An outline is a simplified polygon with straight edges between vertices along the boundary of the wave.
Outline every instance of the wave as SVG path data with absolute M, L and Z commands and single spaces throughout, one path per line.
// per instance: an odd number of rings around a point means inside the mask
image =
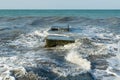
M 115 30 L 119 31 L 119 27 L 117 27 L 119 24 L 119 18 L 101 19 L 95 19 L 84 17 L 32 17 L 28 18 L 26 17 L 22 18 L 12 18 L 8 19 L 1 18 L 0 23 L 1 26 L 0 31 L 0 62 L 0 79 L 4 78 L 8 78 L 8 77 L 14 80 L 16 77 L 13 76 L 21 76 L 26 75 L 25 72 L 29 76 L 29 72 L 26 71 L 29 70 L 34 72 L 30 73 L 37 77 L 40 76 L 46 77 L 51 80 L 50 75 L 51 77 L 52 75 L 54 79 L 63 77 L 66 78 L 69 76 L 73 76 L 74 77 L 83 73 L 87 74 L 87 72 L 92 72 L 91 74 L 97 78 L 95 79 L 115 79 L 115 77 L 119 79 L 119 57 L 118 53 L 120 52 L 118 48 L 117 43 L 119 41 L 120 37 L 115 32 L 117 31 L 112 31 L 114 27 L 109 27 L 112 25 L 113 26 L 117 25 L 114 29 Z M 47 35 L 51 35 L 54 33 L 49 33 L 48 31 L 49 27 L 54 23 L 68 23 L 72 25 L 71 28 L 71 32 L 67 33 L 64 33 L 64 36 L 71 36 L 75 38 L 76 39 L 75 43 L 57 47 L 52 49 L 48 49 L 44 48 L 45 42 L 45 38 Z M 100 65 L 99 64 L 103 61 L 104 66 Z M 95 64 L 99 65 L 97 67 L 93 68 Z M 41 73 L 38 76 L 34 73 Z M 16 74 L 12 75 L 12 73 L 16 73 L 14 72 L 18 71 Z M 105 57 L 104 55 L 109 55 L 109 57 Z M 63 35 L 61 34 L 54 34 L 56 35 Z M 105 73 L 106 75 L 110 77 L 105 77 Z M 50 25 L 48 26 L 42 26 L 44 25 Z M 19 71 L 21 74 L 19 75 Z M 89 57 L 92 56 L 92 60 L 91 57 Z M 45 75 L 46 74 L 50 76 Z M 2 39 L 5 38 L 7 39 Z M 100 70 L 103 69 L 105 70 Z
M 89 71 L 91 67 L 90 62 L 85 59 L 84 59 L 75 51 L 70 51 L 70 52 L 65 58 L 66 60 L 74 64 L 75 64 L 79 65 L 80 69 L 87 71 Z
M 40 47 L 44 47 L 45 43 L 45 40 L 44 40 L 47 35 L 48 35 L 46 31 L 48 30 L 43 31 L 45 30 L 36 30 L 34 31 L 26 34 L 22 34 L 15 40 L 10 42 L 9 45 L 11 46 L 15 46 L 19 48 L 21 47 L 22 49 L 22 47 L 29 48 L 36 48 L 42 46 Z M 38 43 L 39 43 L 39 44 L 38 45 Z

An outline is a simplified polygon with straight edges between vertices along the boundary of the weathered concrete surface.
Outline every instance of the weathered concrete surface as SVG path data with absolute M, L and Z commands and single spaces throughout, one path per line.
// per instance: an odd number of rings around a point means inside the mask
M 56 24 L 52 25 L 52 26 L 50 30 L 53 31 L 69 31 L 69 25 L 67 24 Z
M 75 41 L 72 37 L 60 36 L 50 35 L 46 37 L 46 43 L 45 47 L 52 47 L 64 45 L 70 43 L 74 43 Z

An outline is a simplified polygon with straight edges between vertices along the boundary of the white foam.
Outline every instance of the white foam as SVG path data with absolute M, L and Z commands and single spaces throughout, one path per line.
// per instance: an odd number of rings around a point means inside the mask
M 20 75 L 25 75 L 26 71 L 24 67 L 20 67 L 19 65 L 19 67 L 14 65 L 15 66 L 9 66 L 6 64 L 0 64 L 1 65 L 0 68 L 1 69 L 0 72 L 0 80 L 15 80 L 15 76 L 11 75 L 12 74 L 11 71 L 16 70 L 18 70 L 17 75 L 19 74 Z M 2 70 L 2 71 L 1 72 L 1 70 Z
M 113 68 L 109 66 L 107 69 L 108 70 L 104 70 L 94 69 L 94 71 L 92 73 L 95 79 L 106 80 L 120 80 L 120 76 L 116 73 L 112 71 Z
M 74 64 L 79 65 L 79 66 L 82 70 L 89 71 L 91 67 L 90 62 L 88 60 L 84 59 L 75 51 L 72 51 L 69 53 L 68 54 L 65 58 L 66 60 Z
M 42 30 L 38 31 L 40 30 L 35 30 L 35 31 L 25 34 L 21 34 L 18 39 L 17 39 L 13 41 L 10 41 L 12 42 L 8 44 L 11 45 L 15 45 L 16 47 L 23 46 L 21 47 L 31 48 L 35 48 L 41 46 L 41 47 L 45 45 L 44 38 L 49 34 L 45 31 L 47 30 Z M 38 43 L 39 43 L 39 44 L 38 45 Z
M 94 45 L 99 47 L 97 49 L 93 48 L 88 49 L 84 48 L 81 47 L 81 44 L 78 40 L 76 43 L 65 45 L 63 49 L 66 49 L 71 50 L 65 57 L 65 58 L 69 63 L 68 65 L 67 63 L 67 68 L 65 67 L 52 67 L 50 68 L 53 72 L 58 74 L 61 76 L 74 75 L 72 76 L 79 74 L 83 72 L 89 71 L 91 66 L 89 61 L 88 60 L 83 58 L 82 54 L 79 54 L 79 52 L 83 52 L 87 55 L 91 55 L 92 54 L 96 55 L 107 54 L 108 52 L 106 52 L 106 45 L 109 52 L 114 51 L 112 52 L 117 55 L 115 56 L 117 57 L 113 57 L 107 60 L 109 63 L 109 69 L 101 71 L 100 70 L 96 71 L 95 75 L 97 79 L 100 77 L 102 77 L 103 80 L 120 80 L 119 76 L 120 76 L 117 72 L 114 72 L 110 71 L 113 69 L 120 70 L 120 56 L 117 54 L 120 53 L 119 49 L 118 48 L 118 53 L 113 49 L 116 48 L 120 47 L 120 46 L 114 43 L 112 44 L 103 43 L 103 45 L 101 44 L 95 43 Z M 21 70 L 20 66 L 34 66 L 32 67 L 36 66 L 36 63 L 33 61 L 35 60 L 34 58 L 38 59 L 40 61 L 51 62 L 55 64 L 57 64 L 57 62 L 52 61 L 52 60 L 47 57 L 48 58 L 41 58 L 41 56 L 38 56 L 38 58 L 35 57 L 36 52 L 29 52 L 29 51 L 24 53 L 24 56 L 18 56 L 20 55 L 9 57 L 0 57 L 0 74 L 3 73 L 4 73 L 6 77 L 11 77 L 11 80 L 13 76 L 10 75 L 10 70 L 19 70 L 23 71 L 23 74 L 25 74 L 25 70 L 24 67 Z M 8 44 L 10 45 L 14 45 L 17 47 L 21 46 L 26 49 L 27 48 L 34 48 L 38 47 L 42 45 L 43 47 L 44 43 L 44 39 L 47 35 L 51 35 L 52 34 L 48 33 L 47 32 L 48 29 L 42 29 L 38 30 L 32 30 L 34 31 L 26 34 L 23 34 L 21 35 L 15 40 Z M 66 35 L 65 33 L 64 36 L 69 36 L 67 35 L 74 36 L 78 39 L 79 38 L 81 38 L 81 35 L 84 36 L 92 38 L 96 36 L 98 37 L 96 38 L 105 39 L 116 40 L 120 39 L 120 36 L 114 36 L 114 34 L 110 33 L 105 33 L 103 28 L 98 28 L 95 26 L 82 26 L 85 28 L 83 28 L 84 30 L 80 32 L 80 30 L 70 33 Z M 105 77 L 104 73 L 105 74 L 111 74 L 116 75 L 113 77 Z M 1 77 L 0 75 L 0 80 L 4 77 L 3 76 Z M 54 34 L 57 35 L 62 35 L 60 34 Z M 7 53 L 9 53 L 8 51 Z M 20 52 L 19 54 L 21 54 Z M 1 52 L 2 54 L 2 51 Z M 5 55 L 5 52 L 4 53 Z M 111 69 L 110 68 L 111 66 Z
M 108 70 L 102 70 L 96 69 L 92 72 L 92 76 L 93 75 L 95 79 L 102 80 L 120 80 L 120 79 L 119 75 L 118 77 L 117 74 L 112 72 Z
M 87 46 L 81 43 L 81 41 L 78 40 L 78 41 L 76 41 L 75 43 L 66 45 L 64 47 L 62 47 L 63 49 L 68 49 L 69 50 L 69 49 L 74 49 L 75 51 L 78 51 L 84 55 L 105 55 L 109 53 L 107 52 L 107 46 L 103 44 L 100 43 L 94 43 L 92 42 L 92 44 L 90 44 L 91 47 L 89 47 L 89 44 L 87 45 L 89 48 L 85 48 L 84 46 Z M 60 48 L 61 48 L 61 47 Z
M 2 80 L 14 80 L 16 79 L 12 76 L 8 75 L 4 77 L 3 76 Z
M 62 68 L 58 67 L 52 68 L 52 71 L 60 76 L 64 76 L 65 77 L 69 75 L 71 76 L 75 76 L 81 74 L 81 73 L 85 73 L 86 72 L 81 69 L 80 68 L 71 66 L 71 68 Z
M 65 57 L 65 58 L 67 62 L 67 63 L 64 64 L 63 67 L 55 66 L 57 67 L 52 67 L 50 68 L 52 71 L 60 76 L 64 76 L 65 77 L 69 75 L 74 76 L 78 75 L 82 73 L 85 73 L 89 71 L 91 67 L 90 63 L 87 59 L 83 59 L 78 53 L 74 51 L 70 51 L 70 53 L 68 53 Z
M 113 43 L 111 44 L 107 44 L 108 48 L 107 46 L 108 51 L 117 56 L 111 56 L 113 57 L 109 58 L 106 59 L 109 65 L 107 69 L 106 70 L 102 70 L 96 69 L 93 73 L 93 74 L 97 79 L 108 80 L 120 80 L 120 72 L 119 74 L 120 68 L 120 55 L 119 50 L 114 51 L 116 50 L 113 49 L 117 48 L 115 49 L 119 48 L 119 43 Z M 109 76 L 104 76 L 107 75 Z

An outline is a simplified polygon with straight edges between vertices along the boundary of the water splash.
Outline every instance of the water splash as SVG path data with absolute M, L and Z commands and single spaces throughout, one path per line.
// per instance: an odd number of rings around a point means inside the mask
M 41 46 L 42 48 L 45 44 L 44 40 L 46 36 L 47 35 L 48 35 L 45 29 L 44 31 L 42 30 L 36 30 L 34 31 L 26 34 L 22 34 L 18 37 L 19 38 L 13 41 L 10 41 L 12 42 L 8 44 L 14 46 L 15 46 L 19 48 L 21 47 L 28 48 L 36 48 Z M 38 43 L 39 43 L 39 44 L 38 45 Z
M 91 67 L 90 62 L 86 59 L 84 59 L 79 55 L 80 54 L 75 51 L 71 51 L 65 58 L 66 60 L 70 62 L 79 66 L 82 70 L 89 71 Z

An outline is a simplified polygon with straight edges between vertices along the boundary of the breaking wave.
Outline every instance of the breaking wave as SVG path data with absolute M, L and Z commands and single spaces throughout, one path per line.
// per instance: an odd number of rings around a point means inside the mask
M 120 49 L 118 43 L 120 39 L 119 33 L 119 29 L 118 25 L 120 24 L 119 21 L 120 19 L 118 18 L 98 19 L 94 19 L 82 17 L 71 17 L 73 18 L 65 17 L 44 17 L 40 18 L 34 17 L 22 17 L 20 18 L 2 18 L 0 21 L 1 21 L 0 26 L 0 80 L 4 79 L 5 80 L 7 79 L 14 80 L 17 78 L 22 78 L 23 76 L 28 79 L 30 79 L 27 76 L 33 75 L 35 79 L 39 77 L 44 80 L 48 80 L 46 79 L 52 80 L 56 79 L 56 80 L 60 78 L 64 80 L 65 79 L 69 77 L 67 76 L 72 76 L 71 79 L 75 80 L 79 80 L 79 78 L 75 79 L 73 79 L 73 77 L 80 76 L 79 74 L 87 73 L 88 72 L 92 74 L 96 79 L 101 79 L 105 80 L 110 79 L 115 80 L 120 79 L 119 69 L 120 65 L 119 58 Z M 57 47 L 52 49 L 48 49 L 44 48 L 45 42 L 45 38 L 47 35 L 51 35 L 54 33 L 48 33 L 49 26 L 44 26 L 46 25 L 50 25 L 57 22 L 58 23 L 69 23 L 72 25 L 71 28 L 71 32 L 69 33 L 64 33 L 64 36 L 70 36 L 75 37 L 76 40 L 75 43 Z M 60 34 L 54 34 L 57 35 L 62 35 Z M 111 27 L 114 26 L 116 27 Z
M 88 71 L 90 70 L 91 66 L 90 62 L 88 60 L 84 59 L 75 51 L 70 51 L 69 55 L 68 53 L 67 56 L 66 55 L 65 59 L 70 62 L 79 66 L 81 70 Z

